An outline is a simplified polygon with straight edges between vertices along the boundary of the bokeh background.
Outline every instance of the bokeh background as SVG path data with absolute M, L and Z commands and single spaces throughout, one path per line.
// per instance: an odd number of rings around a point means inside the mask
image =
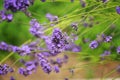
M 3 41 L 9 44 L 20 46 L 21 45 L 25 42 L 30 39 L 34 40 L 36 38 L 30 34 L 29 30 L 30 26 L 29 23 L 31 19 L 36 18 L 41 24 L 45 24 L 50 22 L 46 19 L 45 14 L 50 13 L 54 15 L 56 15 L 60 18 L 61 22 L 54 27 L 58 27 L 64 31 L 66 31 L 68 34 L 75 33 L 78 35 L 78 39 L 76 42 L 77 45 L 81 46 L 82 50 L 78 53 L 68 53 L 69 58 L 69 62 L 62 67 L 61 72 L 57 74 L 53 73 L 49 75 L 46 74 L 41 70 L 40 69 L 34 74 L 25 78 L 23 76 L 18 76 L 17 72 L 13 74 L 16 75 L 17 80 L 57 80 L 61 80 L 67 77 L 74 80 L 79 80 L 82 78 L 88 79 L 93 78 L 102 78 L 107 74 L 109 73 L 115 68 L 119 65 L 120 55 L 117 54 L 115 49 L 112 50 L 112 54 L 110 56 L 106 57 L 106 61 L 100 62 L 100 56 L 105 50 L 109 50 L 112 45 L 116 46 L 116 47 L 120 45 L 120 26 L 120 22 L 119 24 L 120 19 L 120 15 L 117 14 L 115 8 L 120 2 L 119 0 L 109 0 L 108 4 L 104 4 L 95 0 L 86 0 L 87 4 L 86 3 L 87 7 L 83 8 L 78 0 L 73 3 L 69 1 L 59 1 L 61 0 L 54 2 L 42 2 L 39 0 L 35 0 L 35 1 L 34 5 L 30 6 L 28 10 L 32 14 L 32 18 L 28 18 L 24 13 L 20 12 L 14 13 L 14 18 L 12 22 L 8 22 L 4 21 L 5 22 L 0 23 L 0 41 Z M 103 32 L 107 35 L 113 35 L 113 38 L 112 42 L 108 43 L 104 43 L 100 45 L 101 46 L 94 50 L 89 49 L 89 43 L 84 43 L 83 41 L 84 37 L 85 39 L 89 39 L 91 41 L 95 39 L 97 35 L 101 34 Z M 12 64 L 17 58 L 21 57 L 17 54 L 13 54 L 5 63 Z M 77 32 L 73 30 L 69 25 L 73 22 L 79 22 L 78 30 Z M 0 51 L 0 60 L 3 60 L 9 53 L 4 51 Z M 112 74 L 105 77 L 111 78 L 112 77 L 113 78 L 118 77 L 120 73 L 116 72 Z M 6 78 L 0 76 L 0 80 L 10 80 L 8 79 L 10 75 L 7 75 Z M 72 75 L 69 71 L 70 68 L 73 68 L 76 67 L 74 71 L 74 75 Z M 0 8 L 2 11 L 3 7 L 3 0 L 0 0 Z M 89 27 L 86 27 L 82 24 L 85 22 L 88 23 Z M 47 31 L 50 33 L 53 28 L 46 26 L 51 29 Z M 18 66 L 16 62 L 16 66 L 15 64 L 14 66 L 16 70 Z M 23 78 L 19 79 L 19 77 Z

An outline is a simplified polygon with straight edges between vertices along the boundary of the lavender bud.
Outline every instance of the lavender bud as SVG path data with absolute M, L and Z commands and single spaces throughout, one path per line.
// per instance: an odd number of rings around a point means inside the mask
M 89 44 L 89 47 L 92 49 L 94 49 L 98 47 L 98 42 L 95 40 L 93 41 Z
M 13 17 L 13 15 L 12 14 L 8 14 L 7 17 L 8 22 L 12 21 Z
M 117 53 L 120 54 L 120 46 L 118 46 L 117 49 Z
M 12 76 L 11 75 L 10 80 L 14 80 L 16 79 Z
M 57 73 L 61 72 L 60 71 L 58 66 L 54 66 L 54 71 Z
M 119 15 L 120 13 L 120 6 L 117 6 L 116 9 L 116 11 Z

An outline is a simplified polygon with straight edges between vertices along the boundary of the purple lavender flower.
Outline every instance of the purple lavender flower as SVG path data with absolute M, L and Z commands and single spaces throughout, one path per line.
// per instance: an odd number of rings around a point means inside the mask
M 58 64 L 62 64 L 62 59 L 61 58 L 57 58 L 56 61 Z
M 103 4 L 104 3 L 108 2 L 108 0 L 102 0 Z
M 19 71 L 19 74 L 26 76 L 30 75 L 31 74 L 36 71 L 36 68 L 37 66 L 35 61 L 29 61 L 25 63 L 25 67 L 27 68 L 24 68 L 20 67 L 18 71 Z
M 28 70 L 31 75 L 33 70 L 34 72 L 36 68 L 36 67 L 35 63 L 33 62 L 35 61 L 30 61 L 25 63 L 26 68 L 27 72 Z
M 81 6 L 84 7 L 86 6 L 86 2 L 84 0 L 80 0 Z
M 6 64 L 2 65 L 0 65 L 0 75 L 5 75 L 9 72 L 11 72 L 10 68 L 11 69 L 11 67 L 10 67 Z
M 8 44 L 7 44 L 4 42 L 0 42 L 0 49 L 3 50 L 7 50 L 8 48 Z
M 20 59 L 19 61 L 20 63 L 25 64 L 26 62 L 24 59 Z
M 82 39 L 83 43 L 86 43 L 90 41 L 88 38 L 84 38 L 84 36 Z
M 74 22 L 74 23 L 71 24 L 71 26 L 76 32 L 78 29 L 78 24 Z
M 29 46 L 27 45 L 23 45 L 20 49 L 19 47 L 18 53 L 22 56 L 29 55 L 31 52 L 31 50 Z
M 69 57 L 66 55 L 64 55 L 64 59 L 68 59 Z
M 47 13 L 46 16 L 47 19 L 52 22 L 55 21 L 59 20 L 58 19 L 58 16 L 55 16 L 49 13 Z
M 11 20 L 12 22 L 13 16 L 12 14 L 8 14 L 7 16 L 7 20 L 10 22 Z
M 10 67 L 8 70 L 8 71 L 12 73 L 13 71 L 14 73 L 14 69 Z
M 47 0 L 42 0 L 40 1 L 45 2 Z
M 25 10 L 29 7 L 27 6 L 30 6 L 32 3 L 33 5 L 33 0 L 4 0 L 4 8 L 8 10 L 11 10 L 13 12 L 17 12 L 15 11 L 22 10 L 20 11 Z
M 61 72 L 60 71 L 58 66 L 54 66 L 54 71 L 57 73 Z
M 51 56 L 50 52 L 44 52 L 40 53 L 42 54 L 46 57 L 50 57 Z
M 47 37 L 45 40 L 48 50 L 50 50 L 50 53 L 55 56 L 56 55 L 61 52 L 65 50 L 65 45 L 68 44 L 66 37 L 57 27 L 56 30 L 55 28 L 51 37 Z
M 63 62 L 63 59 L 59 58 L 56 59 L 56 63 L 57 63 L 59 67 L 61 67 Z
M 105 42 L 110 42 L 112 40 L 112 36 L 106 36 L 104 39 Z
M 7 20 L 8 22 L 12 21 L 13 17 L 13 15 L 11 14 L 5 14 L 7 13 L 3 10 L 1 11 L 0 12 L 0 20 L 2 21 Z
M 102 53 L 101 56 L 102 57 L 107 56 L 111 54 L 111 52 L 109 51 L 104 51 L 103 55 Z
M 120 46 L 118 46 L 117 49 L 117 53 L 120 54 Z
M 119 15 L 120 13 L 120 6 L 117 6 L 116 9 L 116 11 Z
M 65 48 L 66 51 L 79 52 L 81 51 L 81 47 L 77 45 L 74 44 L 74 43 L 70 43 L 66 45 Z
M 89 24 L 85 22 L 83 24 L 84 27 L 88 27 Z
M 39 38 L 41 38 L 43 36 L 44 32 L 43 33 L 44 29 L 43 26 L 39 24 L 39 23 L 36 19 L 32 19 L 30 22 L 30 25 L 31 27 L 29 31 L 30 31 L 30 33 Z
M 12 76 L 11 75 L 10 80 L 14 80 L 16 79 Z
M 0 18 L 1 20 L 5 20 L 6 18 L 6 16 L 5 11 L 1 10 L 3 11 L 0 11 Z
M 40 53 L 38 53 L 37 55 L 36 53 L 36 57 L 38 60 L 39 64 L 42 68 L 44 72 L 49 74 L 52 70 L 52 68 L 50 64 L 46 58 L 44 57 L 45 56 Z
M 74 52 L 80 52 L 81 51 L 81 47 L 76 45 L 75 44 L 72 50 Z
M 98 47 L 98 42 L 95 40 L 93 41 L 89 44 L 89 47 L 92 49 L 94 49 Z
M 21 67 L 20 67 L 18 71 L 19 73 L 20 74 L 26 76 L 30 75 L 29 71 L 28 71 L 25 69 Z
M 68 62 L 68 58 L 70 58 L 66 55 L 64 55 L 63 59 L 63 63 L 67 63 Z

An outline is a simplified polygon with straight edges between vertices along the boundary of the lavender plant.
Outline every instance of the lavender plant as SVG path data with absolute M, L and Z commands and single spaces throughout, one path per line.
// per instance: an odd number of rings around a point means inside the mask
M 111 60 L 119 60 L 119 56 L 120 50 L 119 44 L 114 43 L 120 39 L 118 38 L 117 38 L 119 34 L 119 28 L 117 27 L 114 28 L 112 25 L 115 24 L 116 26 L 119 25 L 119 16 L 120 12 L 119 1 L 109 0 L 98 0 L 90 1 L 80 0 L 79 3 L 74 0 L 70 0 L 69 1 L 69 4 L 74 4 L 76 3 L 75 8 L 72 12 L 69 11 L 63 14 L 63 15 L 67 14 L 68 15 L 62 17 L 58 15 L 55 15 L 49 12 L 47 12 L 44 16 L 46 19 L 46 23 L 42 24 L 36 16 L 41 16 L 29 10 L 29 7 L 39 6 L 41 1 L 41 5 L 46 3 L 47 5 L 47 0 L 41 0 L 37 1 L 31 0 L 3 0 L 4 4 L 3 5 L 3 10 L 0 11 L 0 16 L 1 22 L 5 20 L 12 23 L 13 21 L 12 20 L 17 13 L 17 12 L 21 12 L 21 11 L 25 13 L 29 19 L 29 23 L 27 24 L 29 27 L 29 33 L 32 34 L 33 39 L 26 43 L 21 45 L 22 46 L 12 45 L 2 41 L 0 43 L 0 50 L 5 51 L 11 52 L 10 54 L 0 61 L 0 76 L 8 74 L 10 72 L 14 72 L 14 69 L 6 64 L 2 64 L 7 60 L 13 55 L 17 54 L 20 58 L 13 63 L 14 66 L 17 62 L 18 62 L 22 63 L 22 67 L 21 65 L 18 70 L 17 70 L 19 74 L 24 76 L 26 77 L 36 72 L 38 67 L 42 67 L 41 68 L 45 73 L 50 74 L 53 72 L 57 73 L 61 72 L 61 69 L 62 65 L 66 65 L 66 64 L 69 60 L 67 53 L 75 53 L 80 56 L 83 55 L 81 56 L 85 57 L 80 59 L 84 60 L 87 58 L 86 55 L 89 57 L 93 56 L 90 58 L 90 62 L 98 63 L 99 62 L 103 62 L 108 59 L 107 57 L 111 58 Z M 71 74 L 73 75 L 75 67 L 71 69 L 69 69 Z M 61 55 L 59 54 L 63 54 L 63 58 L 58 58 L 55 56 Z M 12 76 L 11 75 L 10 80 L 14 80 L 16 79 Z M 107 74 L 107 75 L 102 78 L 105 78 L 111 74 Z M 55 1 L 51 4 L 57 4 Z M 113 72 L 118 70 L 118 68 L 116 68 Z M 27 61 L 26 57 L 30 57 Z M 65 78 L 65 80 L 68 80 L 68 78 Z M 81 7 L 77 6 L 81 5 Z M 53 58 L 55 57 L 56 59 Z

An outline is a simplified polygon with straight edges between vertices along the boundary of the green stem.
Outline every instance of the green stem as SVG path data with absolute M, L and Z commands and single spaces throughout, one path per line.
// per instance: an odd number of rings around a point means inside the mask
M 110 72 L 104 76 L 103 76 L 102 80 L 103 80 L 108 77 L 115 72 L 116 72 L 117 69 L 116 68 L 114 69 Z

